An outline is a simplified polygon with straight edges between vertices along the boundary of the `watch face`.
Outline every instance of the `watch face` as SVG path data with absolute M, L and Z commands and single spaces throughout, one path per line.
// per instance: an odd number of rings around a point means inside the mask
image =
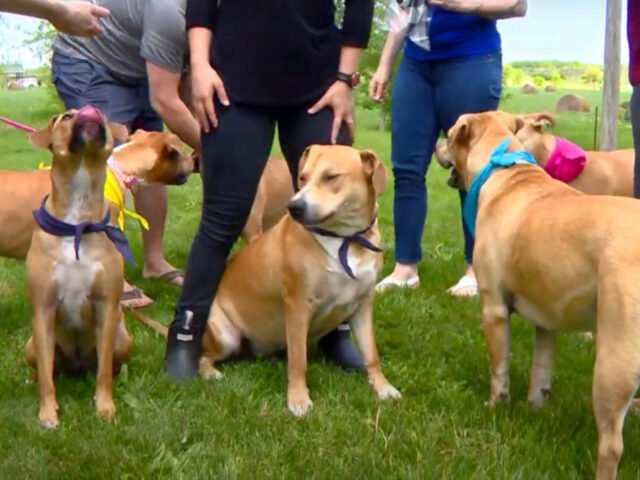
M 357 72 L 352 75 L 351 84 L 352 82 L 352 87 L 356 87 L 360 82 L 360 76 L 359 72 Z

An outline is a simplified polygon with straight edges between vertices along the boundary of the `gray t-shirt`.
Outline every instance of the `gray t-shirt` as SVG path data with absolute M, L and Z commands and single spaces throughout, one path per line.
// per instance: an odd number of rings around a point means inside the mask
M 87 59 L 99 63 L 120 76 L 137 79 L 146 78 L 146 61 L 176 73 L 180 74 L 187 49 L 187 43 L 185 29 L 185 12 L 186 0 L 92 0 L 92 3 L 108 8 L 111 14 L 103 20 L 104 33 L 97 37 L 90 39 L 61 34 L 57 35 L 54 45 L 55 50 L 70 57 Z

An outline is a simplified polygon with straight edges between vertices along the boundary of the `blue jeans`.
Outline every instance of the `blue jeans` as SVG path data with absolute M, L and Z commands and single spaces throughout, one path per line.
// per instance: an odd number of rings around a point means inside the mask
M 501 53 L 422 62 L 403 57 L 393 83 L 391 117 L 392 161 L 395 184 L 394 198 L 395 254 L 396 262 L 404 264 L 416 264 L 422 258 L 421 242 L 427 211 L 426 173 L 440 132 L 446 133 L 461 114 L 497 109 L 500 100 L 502 80 Z M 465 259 L 468 264 L 472 264 L 473 239 L 463 223 L 465 246 Z M 460 191 L 461 205 L 464 201 L 465 192 Z
M 163 131 L 163 121 L 150 105 L 148 79 L 135 79 L 118 76 L 103 66 L 88 60 L 73 58 L 54 50 L 52 61 L 52 78 L 56 89 L 67 109 L 78 108 L 85 104 L 90 104 L 101 110 L 104 115 L 111 121 L 123 124 L 132 132 L 139 128 L 149 131 Z

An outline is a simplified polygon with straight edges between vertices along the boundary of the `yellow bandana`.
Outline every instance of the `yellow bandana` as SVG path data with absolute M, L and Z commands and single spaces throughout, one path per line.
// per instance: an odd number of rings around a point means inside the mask
M 133 211 L 128 209 L 125 207 L 124 196 L 116 178 L 111 169 L 107 168 L 106 173 L 106 179 L 104 189 L 104 195 L 106 199 L 117 206 L 118 210 L 118 225 L 121 230 L 124 231 L 124 219 L 125 215 L 138 221 L 145 230 L 149 229 L 148 221 L 144 217 Z M 45 166 L 44 162 L 41 162 L 38 167 L 40 169 L 50 169 L 50 166 Z

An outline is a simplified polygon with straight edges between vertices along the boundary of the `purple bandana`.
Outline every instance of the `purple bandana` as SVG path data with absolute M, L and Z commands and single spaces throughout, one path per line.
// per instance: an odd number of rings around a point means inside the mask
M 309 228 L 310 231 L 319 235 L 336 238 L 342 238 L 343 242 L 339 248 L 338 253 L 339 260 L 343 268 L 349 277 L 353 279 L 356 278 L 348 263 L 348 249 L 351 242 L 355 242 L 368 249 L 375 252 L 382 252 L 382 249 L 374 245 L 362 235 L 371 229 L 376 220 L 375 216 L 367 228 L 348 236 L 343 236 L 330 231 L 318 228 Z
M 115 227 L 108 224 L 110 220 L 110 211 L 107 211 L 106 217 L 99 223 L 85 222 L 75 225 L 64 222 L 54 217 L 46 210 L 45 205 L 48 195 L 43 200 L 41 207 L 33 211 L 33 215 L 37 224 L 47 233 L 60 237 L 74 237 L 74 244 L 76 259 L 79 260 L 79 249 L 81 236 L 86 233 L 91 233 L 104 232 L 107 236 L 114 244 L 126 261 L 134 265 L 128 242 L 122 231 Z

